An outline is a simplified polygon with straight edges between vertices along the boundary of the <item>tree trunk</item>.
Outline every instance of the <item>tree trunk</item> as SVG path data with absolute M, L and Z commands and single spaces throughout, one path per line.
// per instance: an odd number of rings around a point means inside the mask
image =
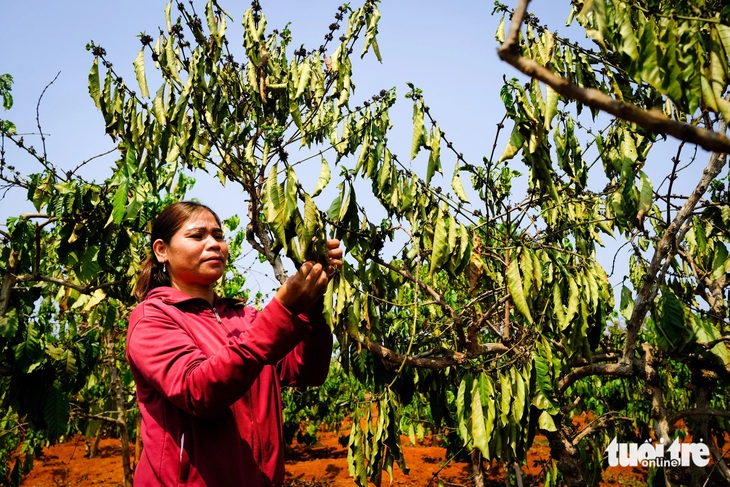
M 0 286 L 0 317 L 4 316 L 9 309 L 10 297 L 12 289 L 16 281 L 15 276 L 17 273 L 19 265 L 18 252 L 16 251 L 11 251 L 9 257 L 6 274 L 3 277 Z
M 521 468 L 519 463 L 515 461 L 513 465 L 515 471 L 516 483 L 516 487 L 523 487 L 523 480 L 522 475 Z
M 136 430 L 135 449 L 135 461 L 132 467 L 134 471 L 134 469 L 139 460 L 141 456 L 142 445 L 141 438 L 141 416 L 137 414 L 136 423 L 136 427 L 135 432 Z
M 551 457 L 558 462 L 558 469 L 562 475 L 566 486 L 571 487 L 585 487 L 587 484 L 584 479 L 577 450 L 569 439 L 571 434 L 565 427 L 561 427 L 558 431 L 552 432 L 544 432 L 550 444 Z
M 481 452 L 477 449 L 473 449 L 470 454 L 471 472 L 472 473 L 473 485 L 475 487 L 485 487 L 485 474 L 483 464 L 483 456 Z
M 123 387 L 116 364 L 115 344 L 117 335 L 116 331 L 113 327 L 107 336 L 107 356 L 111 380 L 114 387 L 116 400 L 122 453 L 122 460 L 124 476 L 124 487 L 133 487 L 133 471 L 131 465 L 131 454 L 129 434 L 127 423 L 127 412 L 125 404 L 125 395 Z

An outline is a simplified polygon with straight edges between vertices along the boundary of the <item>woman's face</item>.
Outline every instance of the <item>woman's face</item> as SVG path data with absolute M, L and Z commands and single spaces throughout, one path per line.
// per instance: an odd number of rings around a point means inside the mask
M 193 289 L 211 289 L 213 285 L 224 273 L 229 252 L 227 244 L 223 237 L 223 232 L 213 214 L 206 210 L 201 210 L 190 217 L 173 236 L 167 245 L 160 238 L 153 243 L 153 249 L 159 262 L 165 264 L 173 288 L 189 292 Z

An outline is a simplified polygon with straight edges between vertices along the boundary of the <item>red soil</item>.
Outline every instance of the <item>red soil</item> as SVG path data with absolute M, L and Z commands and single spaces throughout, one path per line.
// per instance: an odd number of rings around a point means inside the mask
M 21 485 L 26 487 L 81 486 L 121 486 L 123 481 L 120 441 L 113 439 L 105 439 L 100 442 L 99 454 L 94 458 L 86 458 L 83 438 L 75 437 L 70 441 L 47 448 L 42 456 L 35 460 L 34 468 Z M 352 487 L 354 483 L 348 472 L 347 461 L 347 450 L 338 441 L 340 434 L 333 432 L 323 432 L 319 434 L 319 442 L 316 446 L 293 445 L 287 455 L 286 474 L 286 486 L 291 487 Z M 405 460 L 410 472 L 406 475 L 396 465 L 391 483 L 387 473 L 383 474 L 382 484 L 400 487 L 437 487 L 438 483 L 434 479 L 435 474 L 449 487 L 467 487 L 471 485 L 468 464 L 463 462 L 446 463 L 446 452 L 444 448 L 430 445 L 414 446 L 404 436 L 403 440 Z M 524 485 L 540 485 L 540 461 L 548 458 L 547 440 L 537 437 L 530 452 L 530 460 L 522 470 Z M 616 469 L 607 471 L 602 486 L 618 485 L 637 486 L 645 484 L 645 472 L 640 469 Z M 502 470 L 495 467 L 488 474 L 488 485 L 505 486 Z

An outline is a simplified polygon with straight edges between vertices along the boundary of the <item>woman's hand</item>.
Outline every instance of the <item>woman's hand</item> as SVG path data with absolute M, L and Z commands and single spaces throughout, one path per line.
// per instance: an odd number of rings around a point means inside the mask
M 326 270 L 328 278 L 330 278 L 341 269 L 343 263 L 342 259 L 343 255 L 343 251 L 340 247 L 340 241 L 337 239 L 332 239 L 327 241 L 326 248 L 327 246 L 327 263 L 328 265 Z
M 342 266 L 343 251 L 340 247 L 340 241 L 336 239 L 327 240 L 327 264 L 325 269 L 321 263 L 310 261 L 304 262 L 295 274 L 288 278 L 286 282 L 280 287 L 275 296 L 277 300 L 294 314 L 298 314 L 304 312 L 308 309 L 324 295 L 329 278 L 337 272 Z

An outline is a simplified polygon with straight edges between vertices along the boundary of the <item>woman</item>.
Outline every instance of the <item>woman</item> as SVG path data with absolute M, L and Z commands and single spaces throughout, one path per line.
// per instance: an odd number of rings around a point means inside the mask
M 131 312 L 127 341 L 127 356 L 136 384 L 142 423 L 143 450 L 135 472 L 135 486 L 280 486 L 284 477 L 282 421 L 280 383 L 296 386 L 321 385 L 326 378 L 332 347 L 332 336 L 322 317 L 323 297 L 329 277 L 320 263 L 307 262 L 279 288 L 271 302 L 260 312 L 236 300 L 218 297 L 212 290 L 225 271 L 228 249 L 218 216 L 206 206 L 191 202 L 177 202 L 164 209 L 153 225 L 151 239 L 152 252 L 138 276 L 135 294 L 142 302 Z M 341 267 L 342 252 L 336 239 L 327 242 L 329 271 Z

